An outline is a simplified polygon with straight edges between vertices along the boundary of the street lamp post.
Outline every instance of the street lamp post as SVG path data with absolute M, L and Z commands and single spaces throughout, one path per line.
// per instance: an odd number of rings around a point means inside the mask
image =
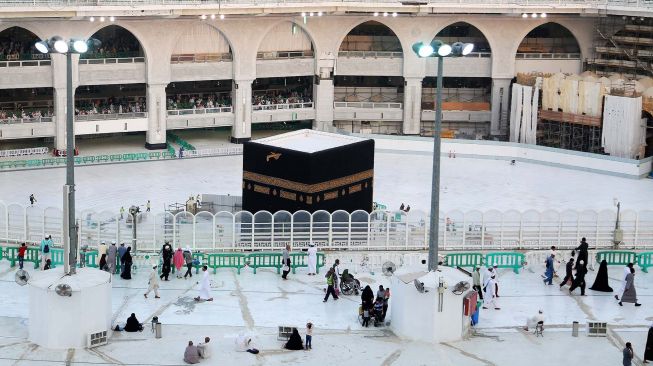
M 468 55 L 473 49 L 473 44 L 457 42 L 450 46 L 438 40 L 434 40 L 429 44 L 419 42 L 413 45 L 413 50 L 420 58 L 437 57 L 437 76 L 435 110 L 432 181 L 431 188 L 431 211 L 429 223 L 429 244 L 428 267 L 429 271 L 436 271 L 438 266 L 439 224 L 440 158 L 441 160 L 441 140 L 442 106 L 443 68 L 444 57 L 458 57 Z
M 65 40 L 57 35 L 47 40 L 35 43 L 35 47 L 39 52 L 46 53 L 57 53 L 66 55 L 66 86 L 67 96 L 66 119 L 66 182 L 64 186 L 64 273 L 72 275 L 76 273 L 77 251 L 78 244 L 77 227 L 75 213 L 74 153 L 74 91 L 72 81 L 72 53 L 81 54 L 87 52 L 90 44 L 95 47 L 99 46 L 99 41 L 94 39 L 85 40 L 77 39 Z

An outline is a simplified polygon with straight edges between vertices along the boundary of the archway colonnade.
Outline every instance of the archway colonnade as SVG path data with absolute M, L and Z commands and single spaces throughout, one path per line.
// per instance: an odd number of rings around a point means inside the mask
M 254 23 L 248 18 L 200 21 L 196 19 L 160 20 L 132 19 L 106 23 L 79 21 L 72 28 L 69 21 L 5 22 L 0 25 L 0 32 L 13 27 L 22 27 L 43 40 L 55 34 L 66 38 L 89 37 L 107 26 L 114 25 L 126 30 L 138 40 L 143 57 L 142 65 L 124 72 L 107 65 L 87 67 L 74 62 L 75 86 L 85 84 L 84 72 L 106 76 L 93 78 L 108 84 L 119 84 L 130 78 L 145 83 L 148 117 L 147 144 L 155 147 L 165 143 L 166 119 L 166 87 L 173 81 L 214 80 L 231 80 L 234 121 L 232 131 L 232 139 L 237 142 L 247 140 L 251 135 L 251 113 L 252 83 L 266 71 L 279 72 L 278 77 L 316 75 L 312 93 L 315 103 L 315 128 L 325 128 L 333 124 L 334 76 L 338 76 L 339 53 L 346 38 L 354 29 L 371 21 L 378 22 L 396 36 L 401 54 L 401 72 L 404 82 L 403 134 L 419 134 L 421 118 L 419 114 L 423 81 L 433 67 L 428 60 L 418 58 L 412 51 L 411 45 L 418 41 L 428 42 L 452 24 L 465 23 L 470 25 L 482 35 L 491 54 L 491 65 L 488 76 L 491 80 L 492 129 L 496 130 L 500 116 L 507 113 L 510 82 L 516 74 L 515 59 L 520 45 L 528 34 L 540 25 L 554 23 L 569 31 L 576 40 L 582 60 L 590 55 L 593 35 L 593 19 L 563 16 L 546 19 L 525 19 L 510 17 L 476 15 L 456 16 L 400 17 L 341 16 L 315 17 L 304 23 L 300 17 L 258 17 Z M 52 55 L 52 81 L 57 129 L 54 141 L 63 141 L 65 121 L 65 58 L 59 55 Z M 201 49 L 210 50 L 201 65 L 179 62 L 179 55 L 197 55 Z M 288 35 L 288 40 L 294 49 L 284 49 L 283 42 L 272 46 L 275 39 L 281 37 L 285 26 L 291 35 L 299 35 L 296 40 Z M 292 57 L 280 61 L 279 51 L 296 51 L 300 47 L 304 66 Z M 192 32 L 200 27 L 214 32 L 214 38 L 206 38 L 206 32 Z M 374 75 L 384 76 L 384 69 L 369 71 Z M 140 77 L 128 73 L 141 73 Z

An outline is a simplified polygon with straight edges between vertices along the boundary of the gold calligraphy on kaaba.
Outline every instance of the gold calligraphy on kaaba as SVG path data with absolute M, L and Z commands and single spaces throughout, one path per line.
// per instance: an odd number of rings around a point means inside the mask
M 373 178 L 373 169 L 372 169 L 351 175 L 327 181 L 314 184 L 306 184 L 284 179 L 246 171 L 243 172 L 243 179 L 249 181 L 266 185 L 294 191 L 307 194 L 311 194 L 344 187 L 364 180 Z
M 279 153 L 272 152 L 266 156 L 266 162 L 269 162 L 271 159 L 278 160 L 281 156 L 283 154 Z

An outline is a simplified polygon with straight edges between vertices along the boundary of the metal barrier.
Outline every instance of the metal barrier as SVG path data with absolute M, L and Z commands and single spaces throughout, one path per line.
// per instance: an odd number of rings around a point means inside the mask
M 315 53 L 311 50 L 306 50 L 304 51 L 281 51 L 259 52 L 257 54 L 257 60 L 267 60 L 282 59 L 305 58 L 313 58 Z
M 130 112 L 128 113 L 121 113 L 101 114 L 99 113 L 95 114 L 75 115 L 75 121 L 78 122 L 89 121 L 112 120 L 126 119 L 135 118 L 147 118 L 147 112 Z
M 48 59 L 46 60 L 12 60 L 0 61 L 0 67 L 19 67 L 40 66 L 50 66 L 52 61 Z M 0 2 L 0 6 L 2 6 L 1 4 Z
M 548 59 L 546 60 L 555 59 L 568 59 L 581 60 L 581 53 L 517 53 L 515 57 L 517 59 Z
M 313 108 L 313 102 L 307 102 L 303 103 L 293 103 L 281 104 L 259 105 L 252 105 L 252 110 L 255 111 L 279 110 L 295 109 L 306 108 Z
M 403 52 L 399 51 L 339 51 L 338 54 L 339 57 L 356 58 L 403 58 Z
M 0 124 L 9 124 L 30 123 L 34 123 L 53 122 L 54 120 L 54 116 L 42 116 L 40 117 L 17 118 L 11 119 L 12 118 L 0 119 Z
M 223 211 L 217 213 L 201 212 L 194 215 L 189 212 L 140 213 L 137 217 L 136 241 L 140 250 L 158 250 L 164 241 L 170 241 L 173 245 L 205 250 L 277 250 L 291 243 L 296 248 L 305 248 L 312 242 L 325 249 L 380 250 L 422 250 L 428 247 L 428 215 L 416 210 L 408 213 L 402 212 L 375 211 L 371 213 L 356 211 L 350 214 L 344 211 L 289 212 L 281 211 L 274 213 L 263 211 L 252 213 L 244 211 L 234 213 Z M 439 244 L 442 250 L 522 250 L 545 249 L 553 245 L 561 249 L 575 248 L 582 237 L 586 237 L 592 249 L 611 249 L 616 216 L 615 211 L 527 211 L 523 212 L 513 211 L 500 212 L 495 210 L 462 212 L 455 210 L 440 214 Z M 16 243 L 25 241 L 36 244 L 47 234 L 51 234 L 56 244 L 61 244 L 63 212 L 57 208 L 26 207 L 16 204 L 4 204 L 0 202 L 0 242 Z M 132 242 L 132 220 L 115 213 L 86 210 L 78 214 L 81 245 L 95 246 L 101 241 Z M 622 211 L 620 223 L 624 236 L 620 249 L 653 249 L 653 210 Z
M 221 54 L 177 54 L 171 56 L 171 63 L 196 63 L 219 62 L 223 62 L 232 61 L 232 53 L 223 53 Z
M 236 146 L 238 147 L 218 148 L 207 149 L 195 150 L 188 150 L 184 152 L 184 157 L 195 157 L 214 156 L 218 156 L 241 155 L 243 152 L 243 146 Z
M 47 147 L 38 147 L 36 148 L 15 149 L 11 150 L 0 150 L 0 157 L 13 157 L 17 156 L 38 155 L 47 154 L 49 150 Z
M 145 57 L 126 57 L 124 58 L 94 58 L 80 59 L 79 64 L 89 65 L 98 64 L 117 64 L 140 63 L 145 63 Z
M 377 109 L 382 108 L 401 109 L 403 105 L 402 103 L 392 102 L 334 102 L 334 108 L 360 108 Z
M 230 106 L 226 107 L 203 108 L 199 109 L 183 109 L 167 110 L 168 117 L 169 116 L 192 115 L 201 115 L 217 113 L 232 113 L 234 109 Z

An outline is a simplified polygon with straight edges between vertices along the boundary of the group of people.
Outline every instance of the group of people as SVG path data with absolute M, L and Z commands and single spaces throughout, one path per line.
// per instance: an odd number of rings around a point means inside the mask
M 302 339 L 297 328 L 293 328 L 290 336 L 287 342 L 284 344 L 284 348 L 290 350 L 312 350 L 312 338 L 314 325 L 309 321 L 306 325 L 305 344 Z
M 473 289 L 478 292 L 481 300 L 483 300 L 483 309 L 488 309 L 490 305 L 496 310 L 501 310 L 498 305 L 499 289 L 497 267 L 496 265 L 487 267 L 483 274 L 481 271 L 481 266 L 478 264 L 472 274 Z
M 37 54 L 33 41 L 22 40 L 18 40 L 11 36 L 0 40 L 0 60 L 20 60 L 23 55 L 32 54 Z
M 649 328 L 647 336 L 647 340 L 645 345 L 644 354 L 642 359 L 643 363 L 648 364 L 648 361 L 653 361 L 653 323 Z M 632 361 L 635 357 L 635 353 L 631 343 L 627 341 L 625 347 L 623 350 L 623 366 L 632 366 Z
M 125 246 L 124 242 L 117 246 L 115 241 L 112 241 L 110 246 L 107 246 L 105 241 L 102 241 L 98 247 L 98 255 L 100 258 L 98 265 L 99 269 L 109 272 L 111 274 L 115 274 L 118 261 L 120 262 L 120 270 L 121 268 L 120 278 L 127 280 L 131 280 L 131 273 L 133 262 L 133 258 L 131 252 L 131 246 Z
M 117 35 L 110 37 L 101 37 L 101 45 L 96 49 L 92 49 L 83 54 L 83 58 L 109 58 L 130 57 L 134 57 L 138 54 L 140 54 L 140 45 L 136 39 L 132 37 L 124 37 Z
M 267 92 L 264 94 L 259 94 L 252 96 L 252 105 L 260 106 L 282 104 L 307 103 L 313 102 L 311 98 L 308 94 L 307 90 L 299 91 L 281 92 L 277 90 L 272 90 Z
M 107 99 L 97 99 L 89 101 L 81 101 L 76 103 L 75 111 L 75 115 L 113 114 L 134 113 L 144 112 L 147 110 L 145 98 L 140 97 L 135 101 L 124 98 L 111 97 Z
M 211 354 L 210 337 L 205 337 L 204 342 L 200 342 L 196 347 L 193 342 L 194 341 L 189 341 L 187 346 L 184 352 L 184 362 L 191 364 L 195 364 L 199 363 L 201 359 L 206 359 L 210 358 Z
M 232 105 L 230 93 L 195 93 L 193 94 L 177 94 L 176 96 L 167 98 L 167 110 L 190 109 L 202 109 L 209 108 L 228 107 Z
M 387 312 L 390 296 L 390 288 L 384 288 L 381 284 L 375 296 L 371 287 L 368 285 L 363 290 L 361 296 L 361 301 L 362 303 L 359 312 L 363 319 L 362 326 L 368 327 L 373 314 L 374 317 L 374 327 L 384 323 Z
M 565 276 L 559 285 L 560 289 L 568 285 L 570 286 L 569 291 L 571 295 L 578 288 L 580 288 L 581 296 L 585 296 L 586 283 L 585 276 L 587 275 L 588 255 L 589 246 L 585 238 L 582 238 L 579 246 L 573 251 L 571 257 L 565 266 Z M 629 263 L 623 270 L 622 284 L 620 290 L 614 296 L 622 307 L 624 302 L 633 303 L 637 306 L 642 306 L 637 301 L 637 296 L 634 279 L 635 279 L 635 271 L 633 263 Z M 609 286 L 608 271 L 608 264 L 606 260 L 602 260 L 594 282 L 590 289 L 594 291 L 605 292 L 613 292 L 613 289 Z M 552 246 L 545 263 L 546 268 L 543 276 L 543 282 L 547 285 L 552 285 L 553 277 L 556 276 L 555 266 L 560 260 L 555 246 Z M 576 255 L 576 251 L 578 251 L 577 260 L 573 259 Z
M 20 108 L 16 110 L 0 110 L 0 123 L 12 123 L 21 121 L 24 122 L 39 121 L 43 117 L 51 117 L 53 113 L 49 110 L 34 109 L 30 110 Z

